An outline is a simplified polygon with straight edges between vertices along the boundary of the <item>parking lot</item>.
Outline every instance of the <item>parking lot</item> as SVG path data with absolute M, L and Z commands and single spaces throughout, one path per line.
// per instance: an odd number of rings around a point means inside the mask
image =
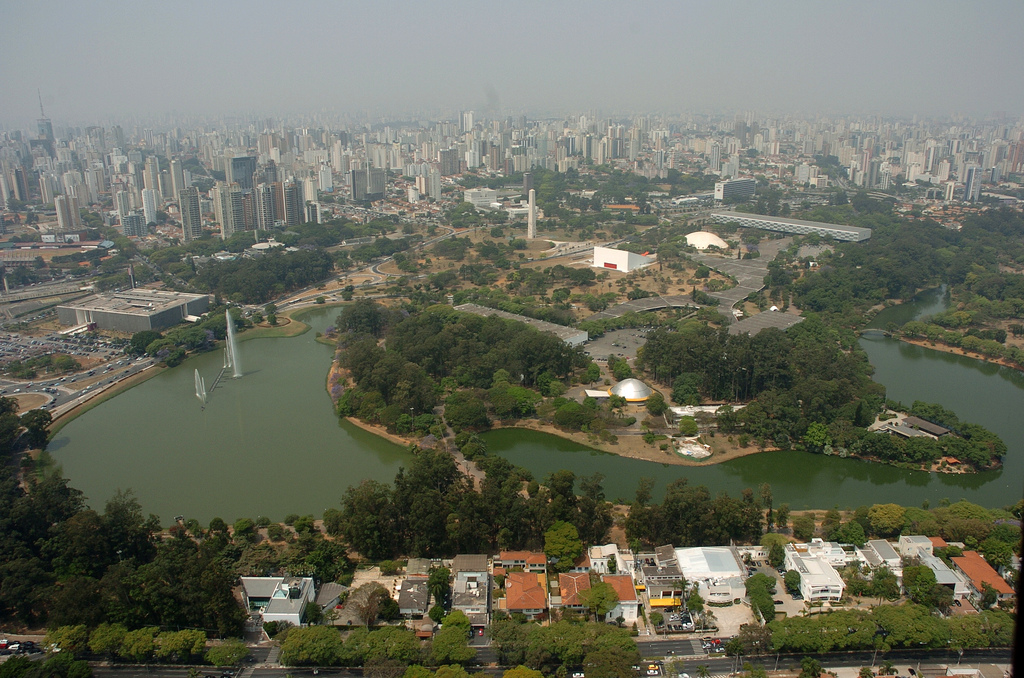
M 631 329 L 613 330 L 600 337 L 585 344 L 584 351 L 596 360 L 607 360 L 608 356 L 613 354 L 617 356 L 633 360 L 637 354 L 637 349 L 646 343 L 646 335 L 649 330 L 645 329 Z

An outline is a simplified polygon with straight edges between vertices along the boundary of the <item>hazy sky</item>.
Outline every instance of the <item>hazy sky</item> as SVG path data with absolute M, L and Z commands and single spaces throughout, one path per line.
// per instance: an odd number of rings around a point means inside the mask
M 541 114 L 598 109 L 606 113 L 738 110 L 940 115 L 1024 112 L 1023 1 L 719 2 L 440 1 L 306 2 L 300 0 L 192 2 L 0 0 L 0 126 L 27 126 L 38 114 L 36 88 L 41 89 L 47 114 L 56 122 L 87 123 L 172 114 L 362 112 L 417 113 L 488 107 Z

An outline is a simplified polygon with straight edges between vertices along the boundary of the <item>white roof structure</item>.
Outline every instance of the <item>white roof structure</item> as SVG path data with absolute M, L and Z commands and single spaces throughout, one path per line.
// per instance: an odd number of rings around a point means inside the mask
M 720 237 L 714 233 L 703 231 L 697 231 L 686 235 L 685 238 L 688 245 L 695 247 L 700 250 L 705 250 L 711 247 L 716 247 L 724 250 L 729 248 L 728 244 Z
M 694 547 L 692 548 L 679 548 L 675 549 L 676 558 L 681 570 L 688 580 L 709 579 L 719 579 L 742 576 L 744 571 L 730 547 Z
M 610 394 L 625 398 L 629 402 L 642 402 L 652 395 L 653 391 L 650 387 L 638 380 L 633 378 L 629 378 L 619 382 L 612 387 L 609 391 Z

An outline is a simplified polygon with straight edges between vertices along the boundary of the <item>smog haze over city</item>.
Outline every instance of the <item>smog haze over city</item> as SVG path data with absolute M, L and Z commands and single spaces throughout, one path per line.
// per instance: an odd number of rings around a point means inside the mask
M 8 62 L 0 78 L 4 99 L 0 120 L 4 128 L 23 126 L 38 117 L 37 88 L 49 117 L 59 124 L 87 124 L 134 118 L 150 120 L 228 115 L 345 115 L 435 117 L 470 107 L 483 114 L 522 113 L 544 116 L 596 108 L 605 113 L 760 110 L 784 113 L 926 116 L 1016 114 L 1023 109 L 1024 60 L 1019 55 L 1019 36 L 1024 25 L 1024 2 L 717 3 L 463 2 L 428 3 L 114 2 L 97 3 L 5 2 L 0 32 Z

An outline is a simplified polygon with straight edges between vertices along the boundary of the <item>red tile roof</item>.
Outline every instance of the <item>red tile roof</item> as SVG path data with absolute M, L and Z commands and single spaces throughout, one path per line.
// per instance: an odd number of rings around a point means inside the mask
M 962 556 L 951 558 L 954 563 L 966 576 L 970 578 L 975 589 L 979 591 L 983 591 L 983 584 L 987 584 L 1000 594 L 1014 594 L 1013 588 L 1004 580 L 998 574 L 982 557 L 977 551 L 965 551 Z
M 583 591 L 591 589 L 590 577 L 589 573 L 563 573 L 559 575 L 559 587 L 563 606 L 577 606 L 584 605 L 579 594 Z
M 948 545 L 946 541 L 941 537 L 928 537 L 932 544 L 934 548 L 946 548 Z
M 631 576 L 627 575 L 609 575 L 602 576 L 602 581 L 611 585 L 616 592 L 620 602 L 635 602 L 637 599 L 633 581 Z
M 506 609 L 510 611 L 522 610 L 547 609 L 547 599 L 546 592 L 541 585 L 537 573 L 513 572 L 508 574 L 506 582 Z

